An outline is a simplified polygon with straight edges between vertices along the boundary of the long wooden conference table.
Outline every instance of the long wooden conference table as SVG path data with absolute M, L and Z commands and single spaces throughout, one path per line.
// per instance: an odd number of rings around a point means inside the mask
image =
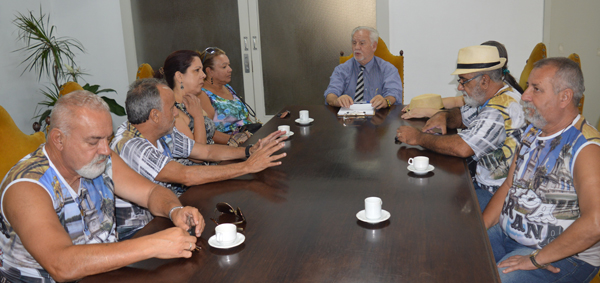
M 398 106 L 378 111 L 374 117 L 347 119 L 337 117 L 337 108 L 322 105 L 285 107 L 292 113 L 286 119 L 273 118 L 250 139 L 250 144 L 276 130 L 279 125 L 290 125 L 294 135 L 285 143 L 283 164 L 250 176 L 193 187 L 181 196 L 181 203 L 199 208 L 208 224 L 197 243 L 203 249 L 188 259 L 161 260 L 151 259 L 115 271 L 86 278 L 81 282 L 499 282 L 497 270 L 464 159 L 437 154 L 422 148 L 393 142 L 399 125 L 423 126 L 426 120 L 404 120 L 400 118 L 402 107 Z M 214 233 L 215 224 L 210 219 L 218 202 L 226 202 L 241 209 L 247 221 L 244 232 L 245 243 L 230 249 L 216 249 L 206 243 Z M 357 219 L 357 213 L 364 208 L 364 199 L 371 196 L 381 197 L 383 208 L 391 214 L 389 220 L 376 224 L 368 224 Z M 435 169 L 424 175 L 417 175 L 407 170 L 407 159 L 419 155 L 428 156 Z M 138 234 L 143 235 L 173 226 L 168 219 L 156 218 Z M 295 123 L 299 110 L 309 110 L 314 122 L 304 127 Z

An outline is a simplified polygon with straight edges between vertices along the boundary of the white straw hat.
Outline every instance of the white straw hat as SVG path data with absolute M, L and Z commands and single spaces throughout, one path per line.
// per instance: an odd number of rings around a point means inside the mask
M 499 56 L 498 49 L 494 46 L 489 46 L 478 45 L 474 46 L 466 47 L 459 50 L 457 62 L 457 69 L 451 75 L 457 75 L 477 72 L 493 70 L 503 67 L 506 62 L 506 58 L 500 58 Z

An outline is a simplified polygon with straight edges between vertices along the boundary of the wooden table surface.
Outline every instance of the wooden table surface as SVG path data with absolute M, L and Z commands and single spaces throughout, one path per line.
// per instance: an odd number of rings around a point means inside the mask
M 181 196 L 183 204 L 198 207 L 208 223 L 197 244 L 203 248 L 189 259 L 162 260 L 151 259 L 115 271 L 86 278 L 83 282 L 500 282 L 464 159 L 440 155 L 418 147 L 394 143 L 396 128 L 401 125 L 423 126 L 425 120 L 402 120 L 399 106 L 379 111 L 375 116 L 364 119 L 341 119 L 336 116 L 337 108 L 320 105 L 288 107 L 292 114 L 286 119 L 273 118 L 251 139 L 251 143 L 277 129 L 278 125 L 289 124 L 294 134 L 282 149 L 288 154 L 281 165 L 259 173 L 231 180 L 193 187 Z M 241 208 L 247 220 L 244 244 L 231 249 L 223 250 L 210 247 L 207 242 L 214 233 L 215 224 L 210 220 L 217 202 L 225 202 Z M 382 197 L 383 206 L 391 215 L 389 220 L 375 225 L 360 222 L 355 215 L 364 208 L 364 199 L 371 196 Z M 428 156 L 435 170 L 425 175 L 417 175 L 407 170 L 407 159 L 419 155 Z M 147 234 L 173 226 L 168 219 L 156 218 L 138 234 Z M 295 123 L 299 110 L 309 110 L 314 122 L 306 127 Z

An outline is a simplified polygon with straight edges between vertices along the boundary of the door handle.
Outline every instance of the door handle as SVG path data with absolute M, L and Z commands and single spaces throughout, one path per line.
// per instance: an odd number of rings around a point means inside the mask
M 250 69 L 249 58 L 248 54 L 244 54 L 244 72 L 246 73 L 250 73 Z
M 255 36 L 251 37 L 253 38 L 253 50 L 257 50 L 256 43 L 257 37 Z
M 248 48 L 248 44 L 247 40 L 248 42 L 248 37 L 244 37 L 244 50 L 246 51 L 250 50 Z

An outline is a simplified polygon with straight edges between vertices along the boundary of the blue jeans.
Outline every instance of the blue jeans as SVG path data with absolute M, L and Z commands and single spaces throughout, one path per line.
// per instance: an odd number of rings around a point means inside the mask
M 507 268 L 497 268 L 500 275 L 501 282 L 505 283 L 510 282 L 590 282 L 598 273 L 599 268 L 573 257 L 569 257 L 564 259 L 551 263 L 554 267 L 560 268 L 560 273 L 553 273 L 545 269 L 527 270 L 518 270 L 505 274 L 501 271 Z M 535 249 L 524 246 L 518 243 L 505 235 L 500 226 L 498 224 L 488 229 L 488 234 L 493 251 L 494 257 L 497 264 L 515 255 L 530 255 Z
M 476 194 L 479 204 L 481 212 L 483 212 L 485 208 L 491 199 L 493 195 L 492 193 L 487 190 L 483 189 L 479 186 L 477 182 L 473 182 Z

